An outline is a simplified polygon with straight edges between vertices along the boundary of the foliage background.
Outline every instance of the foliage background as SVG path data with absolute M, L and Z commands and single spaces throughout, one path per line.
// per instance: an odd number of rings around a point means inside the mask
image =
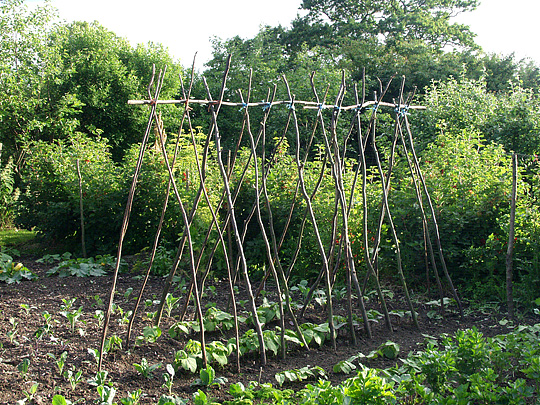
M 286 77 L 297 99 L 314 100 L 309 75 L 315 70 L 314 82 L 319 95 L 333 104 L 342 77 L 349 83 L 360 82 L 365 76 L 365 95 L 370 100 L 395 73 L 406 76 L 405 93 L 416 92 L 415 103 L 425 105 L 427 110 L 409 115 L 421 166 L 435 204 L 450 270 L 469 294 L 480 298 L 503 297 L 505 243 L 508 239 L 510 174 L 509 157 L 513 151 L 520 155 L 520 172 L 515 260 L 522 303 L 530 302 L 540 287 L 538 198 L 540 137 L 539 68 L 529 61 L 515 61 L 512 55 L 485 55 L 474 42 L 474 34 L 466 27 L 450 23 L 449 15 L 476 8 L 477 0 L 378 2 L 307 0 L 301 4 L 306 13 L 293 21 L 290 27 L 262 27 L 254 38 L 215 40 L 213 58 L 202 73 L 194 74 L 192 97 L 206 98 L 202 77 L 206 77 L 212 94 L 217 97 L 227 56 L 233 55 L 225 99 L 237 100 L 248 95 L 248 78 L 251 73 L 251 101 L 265 100 L 275 84 L 278 99 L 288 98 L 281 77 Z M 172 59 L 163 45 L 151 43 L 134 47 L 98 23 L 60 23 L 50 5 L 29 9 L 23 0 L 4 0 L 0 5 L 0 142 L 3 146 L 0 162 L 0 225 L 33 228 L 45 239 L 77 251 L 80 238 L 78 189 L 75 161 L 81 162 L 88 248 L 91 253 L 110 253 L 116 245 L 128 189 L 148 111 L 125 104 L 128 99 L 146 98 L 152 67 L 168 69 L 161 98 L 182 99 L 181 78 L 185 84 L 191 72 Z M 390 196 L 408 276 L 417 283 L 424 283 L 423 248 L 419 214 L 403 151 L 398 150 Z M 150 146 L 146 155 L 126 243 L 127 252 L 135 253 L 151 245 L 166 190 L 167 176 L 161 154 Z M 268 186 L 276 232 L 279 236 L 293 200 L 297 172 L 293 162 L 294 130 L 286 130 L 289 111 L 275 108 L 266 131 L 268 153 L 283 136 L 285 140 L 272 165 Z M 336 194 L 328 167 L 323 167 L 322 140 L 316 136 L 305 167 L 308 187 L 313 187 L 320 172 L 324 172 L 321 188 L 313 204 L 320 223 L 331 223 Z M 187 211 L 200 186 L 189 131 L 181 134 L 181 147 L 174 171 Z M 316 275 L 321 265 L 312 228 L 308 223 L 295 271 L 299 275 Z M 235 149 L 242 129 L 242 111 L 224 108 L 220 113 L 223 153 Z M 183 230 L 179 206 L 171 192 L 163 233 L 163 249 L 174 249 Z M 259 227 L 252 221 L 245 242 L 251 253 L 249 263 L 252 273 L 259 275 L 266 261 Z M 305 205 L 298 199 L 282 249 L 283 263 L 288 264 L 296 247 Z M 171 158 L 184 111 L 183 107 L 165 106 L 161 110 Z M 389 164 L 393 112 L 379 114 L 377 142 L 384 168 Z M 362 196 L 358 193 L 349 229 L 357 264 L 363 265 L 361 213 Z M 237 206 L 240 222 L 248 215 L 254 200 L 254 168 L 250 166 L 239 192 Z M 197 153 L 201 154 L 201 141 L 212 129 L 206 106 L 193 106 L 191 127 L 196 127 Z M 395 273 L 395 252 L 389 231 L 386 227 L 379 259 L 383 274 L 391 279 Z M 200 246 L 212 221 L 208 205 L 202 198 L 193 227 L 194 246 Z M 367 191 L 370 231 L 378 220 L 381 184 L 373 171 Z M 209 160 L 206 180 L 213 208 L 217 210 L 222 188 L 215 160 Z M 301 142 L 308 140 L 317 115 L 298 110 Z M 248 154 L 249 142 L 245 135 L 239 145 L 241 151 L 230 182 L 235 188 Z M 353 146 L 347 156 L 351 163 L 345 179 L 350 188 L 357 152 Z M 394 80 L 386 96 L 389 101 L 399 95 L 400 80 Z M 326 226 L 321 235 L 326 246 L 333 245 L 335 237 Z M 213 261 L 217 272 L 224 270 L 222 251 Z M 354 88 L 348 83 L 345 102 L 353 104 Z M 252 110 L 251 122 L 257 122 L 264 112 Z M 348 120 L 341 120 L 340 134 L 348 132 Z M 368 164 L 373 165 L 374 150 L 368 147 Z M 262 206 L 264 222 L 269 221 L 269 212 Z M 209 237 L 213 241 L 218 239 L 213 230 Z M 351 144 L 359 140 L 352 133 Z

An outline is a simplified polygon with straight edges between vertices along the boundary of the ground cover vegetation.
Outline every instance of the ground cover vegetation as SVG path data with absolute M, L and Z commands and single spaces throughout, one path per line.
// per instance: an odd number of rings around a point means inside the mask
M 0 366 L 5 370 L 2 402 L 59 403 L 91 398 L 100 403 L 238 403 L 529 403 L 538 397 L 538 316 L 540 216 L 538 195 L 540 138 L 539 71 L 533 63 L 481 52 L 468 28 L 451 23 L 450 14 L 475 8 L 476 1 L 376 2 L 316 0 L 303 2 L 304 16 L 293 21 L 291 27 L 263 27 L 254 38 L 215 40 L 213 58 L 200 75 L 180 66 L 159 43 L 134 47 L 97 23 L 57 23 L 49 5 L 28 10 L 22 0 L 0 2 L 0 227 L 32 229 L 48 251 L 35 258 L 4 238 L 0 254 L 1 318 Z M 127 105 L 127 99 L 150 99 L 158 86 L 161 99 L 207 98 L 209 94 L 226 101 L 239 100 L 239 106 L 199 105 L 161 106 L 139 157 L 149 109 Z M 116 251 L 134 170 L 141 161 L 124 248 L 129 260 L 121 263 L 119 302 L 108 308 L 104 305 L 117 260 L 110 255 Z M 513 245 L 513 285 L 518 314 L 510 321 L 504 319 L 508 241 Z M 509 240 L 512 181 L 511 152 L 519 157 L 514 241 Z M 428 239 L 440 235 L 447 281 L 429 259 Z M 151 275 L 142 315 L 131 305 L 147 269 Z M 358 80 L 376 105 L 341 113 L 341 106 L 358 105 Z M 236 244 L 234 228 L 221 235 L 216 226 L 230 227 L 231 206 L 242 231 L 242 244 Z M 426 230 L 422 212 L 431 200 L 439 229 Z M 404 99 L 412 92 L 425 110 L 404 109 Z M 99 333 L 112 313 L 110 332 L 100 350 Z M 193 213 L 185 254 L 185 213 Z M 351 292 L 352 264 L 360 277 L 358 288 Z M 312 110 L 295 106 L 292 99 L 313 101 Z M 234 201 L 225 199 L 224 167 Z M 163 78 L 152 74 L 152 66 L 168 69 Z M 390 100 L 397 108 L 378 108 L 380 101 Z M 326 265 L 332 278 L 318 282 Z M 229 65 L 227 85 L 221 88 L 224 68 Z M 361 317 L 351 311 L 353 300 L 361 309 Z M 258 108 L 247 107 L 251 100 L 264 100 Z M 279 108 L 268 101 L 291 100 Z M 396 71 L 407 80 L 390 80 Z M 57 376 L 43 377 L 56 366 Z M 423 179 L 425 194 L 417 198 Z M 471 327 L 476 323 L 488 337 Z M 147 88 L 152 77 L 159 84 Z

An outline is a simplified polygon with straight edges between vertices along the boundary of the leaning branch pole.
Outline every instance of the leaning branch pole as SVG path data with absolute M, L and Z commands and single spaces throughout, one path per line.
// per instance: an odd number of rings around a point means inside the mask
M 242 242 L 236 220 L 232 197 L 228 179 L 228 175 L 223 164 L 221 146 L 221 136 L 217 122 L 217 118 L 214 106 L 215 104 L 210 104 L 210 111 L 212 115 L 212 121 L 214 128 L 215 141 L 217 152 L 217 159 L 224 186 L 228 207 L 229 216 L 231 221 L 239 252 L 239 256 L 244 274 L 245 280 L 247 287 L 250 303 L 250 307 L 258 339 L 262 366 L 266 366 L 266 357 L 265 344 L 261 324 L 258 317 L 256 305 L 252 290 L 247 267 L 247 262 L 244 253 Z M 230 64 L 230 56 L 227 65 L 227 69 L 224 75 L 222 93 L 217 103 L 218 106 L 223 96 L 223 91 Z M 203 76 L 204 86 L 209 94 L 210 90 Z
M 99 356 L 98 371 L 100 373 L 103 359 L 105 342 L 111 313 L 121 260 L 123 244 L 128 225 L 138 179 L 142 165 L 143 158 L 155 115 L 156 109 L 156 103 L 153 103 L 151 109 L 146 130 L 142 140 L 129 194 L 125 209 L 119 240 L 116 260 L 116 264 L 111 289 L 109 296 L 108 304 L 104 319 Z M 158 99 L 161 89 L 166 69 L 159 74 L 154 95 L 154 100 Z M 151 87 L 154 81 L 155 73 L 155 65 L 154 67 L 152 77 L 148 88 L 149 96 Z

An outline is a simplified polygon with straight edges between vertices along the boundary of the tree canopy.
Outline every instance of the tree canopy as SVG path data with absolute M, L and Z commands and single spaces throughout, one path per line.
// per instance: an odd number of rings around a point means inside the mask
M 478 4 L 477 0 L 317 0 L 304 0 L 300 6 L 308 14 L 293 21 L 292 35 L 307 33 L 311 34 L 297 37 L 298 41 L 315 44 L 323 38 L 337 43 L 351 41 L 373 41 L 383 45 L 395 46 L 406 41 L 421 41 L 441 50 L 448 45 L 463 47 L 476 47 L 473 34 L 468 26 L 451 22 L 450 18 L 459 13 L 475 9 Z
M 30 10 L 22 0 L 6 0 L 0 4 L 0 143 L 4 144 L 9 154 L 20 154 L 26 143 L 37 140 L 54 141 L 64 139 L 79 132 L 92 137 L 101 136 L 106 137 L 112 147 L 113 156 L 118 160 L 130 145 L 139 141 L 147 117 L 142 109 L 135 109 L 127 105 L 127 99 L 146 97 L 146 89 L 154 65 L 159 69 L 168 66 L 168 73 L 162 93 L 165 97 L 174 97 L 180 88 L 179 79 L 182 70 L 162 45 L 150 43 L 133 48 L 126 39 L 121 38 L 96 22 L 55 23 L 56 12 L 48 3 Z M 171 115 L 167 121 L 176 127 L 179 109 L 165 109 L 165 114 Z

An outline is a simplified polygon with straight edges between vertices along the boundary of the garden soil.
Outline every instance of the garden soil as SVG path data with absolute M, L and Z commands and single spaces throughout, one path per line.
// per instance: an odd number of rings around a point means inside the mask
M 87 383 L 97 372 L 96 362 L 88 352 L 88 348 L 99 349 L 102 330 L 94 316 L 96 310 L 105 309 L 112 282 L 112 276 L 82 278 L 72 277 L 48 277 L 45 272 L 53 266 L 36 262 L 34 257 L 17 258 L 38 276 L 37 280 L 8 285 L 0 283 L 0 404 L 14 404 L 25 396 L 35 382 L 39 383 L 32 404 L 50 404 L 54 395 L 61 394 L 71 401 L 84 404 L 93 403 L 98 397 L 96 387 Z M 325 370 L 334 385 L 351 376 L 332 372 L 336 363 L 360 352 L 367 354 L 389 340 L 399 344 L 400 352 L 398 359 L 392 360 L 381 358 L 363 362 L 369 367 L 384 368 L 402 364 L 399 358 L 405 358 L 410 351 L 419 350 L 427 335 L 438 336 L 444 333 L 452 334 L 459 329 L 477 327 L 486 337 L 510 331 L 503 320 L 504 314 L 486 307 L 475 310 L 466 307 L 465 317 L 461 319 L 454 308 L 449 307 L 443 318 L 430 307 L 417 303 L 420 329 L 416 328 L 408 316 L 393 316 L 393 333 L 386 328 L 382 319 L 371 322 L 373 338 L 368 340 L 361 326 L 357 328 L 358 344 L 353 347 L 345 327 L 338 334 L 336 352 L 328 341 L 320 348 L 313 342 L 309 351 L 300 347 L 291 347 L 284 360 L 269 354 L 267 365 L 261 368 L 258 354 L 249 354 L 241 357 L 241 373 L 236 373 L 234 353 L 225 367 L 215 366 L 217 376 L 227 378 L 228 383 L 208 389 L 209 396 L 217 400 L 230 399 L 228 388 L 229 383 L 255 381 L 277 385 L 274 375 L 278 372 L 308 366 L 320 366 Z M 178 309 L 170 317 L 164 316 L 161 326 L 163 333 L 156 343 L 148 343 L 110 353 L 104 360 L 103 369 L 108 371 L 108 381 L 112 381 L 117 391 L 115 402 L 140 388 L 144 394 L 140 404 L 154 404 L 168 390 L 162 386 L 166 364 L 173 362 L 175 352 L 183 348 L 189 339 L 198 339 L 197 333 L 178 341 L 171 338 L 166 331 L 179 318 Z M 129 271 L 119 274 L 115 303 L 125 311 L 132 310 L 142 281 Z M 173 394 L 188 399 L 199 388 L 191 385 L 198 376 L 187 372 L 178 372 L 174 379 Z M 208 294 L 203 300 L 203 304 L 214 303 L 225 311 L 228 298 L 228 283 L 224 281 L 212 281 L 216 294 Z M 59 374 L 54 360 L 67 351 L 65 370 L 82 371 L 83 377 L 73 390 L 68 380 Z M 74 299 L 73 308 L 82 307 L 82 314 L 73 332 L 67 319 L 60 314 L 63 299 Z M 142 301 L 159 299 L 165 282 L 164 277 L 151 277 Z M 324 308 L 316 304 L 310 306 L 304 318 L 298 322 L 326 323 Z M 111 318 L 108 336 L 117 335 L 125 341 L 127 326 L 120 321 L 118 310 Z M 142 304 L 135 322 L 133 336 L 142 335 L 143 327 L 152 324 L 144 312 L 156 310 L 155 305 L 145 310 Z M 146 378 L 136 371 L 133 364 L 140 363 L 144 357 L 149 364 L 162 363 L 162 367 L 156 370 L 152 378 Z M 52 315 L 52 333 L 37 339 L 34 333 L 46 323 L 42 314 L 45 310 Z M 234 333 L 218 331 L 206 334 L 207 343 L 213 340 L 227 341 Z M 389 304 L 392 309 L 407 309 L 397 291 Z M 28 372 L 24 376 L 18 367 L 25 359 L 29 360 Z M 307 382 L 291 384 L 284 384 L 283 388 L 301 389 Z M 344 305 L 336 301 L 336 313 L 345 315 Z M 373 298 L 366 304 L 371 308 L 381 310 Z M 266 296 L 269 300 L 277 300 L 269 286 Z M 135 290 L 126 301 L 123 295 L 131 287 Z M 185 319 L 193 319 L 194 309 L 190 308 Z M 301 296 L 295 296 L 296 302 L 301 302 Z M 240 283 L 239 292 L 246 294 Z M 287 319 L 288 327 L 292 329 L 292 323 Z M 99 304 L 96 295 L 104 302 Z M 172 294 L 179 297 L 179 290 Z M 419 302 L 427 302 L 424 296 Z

